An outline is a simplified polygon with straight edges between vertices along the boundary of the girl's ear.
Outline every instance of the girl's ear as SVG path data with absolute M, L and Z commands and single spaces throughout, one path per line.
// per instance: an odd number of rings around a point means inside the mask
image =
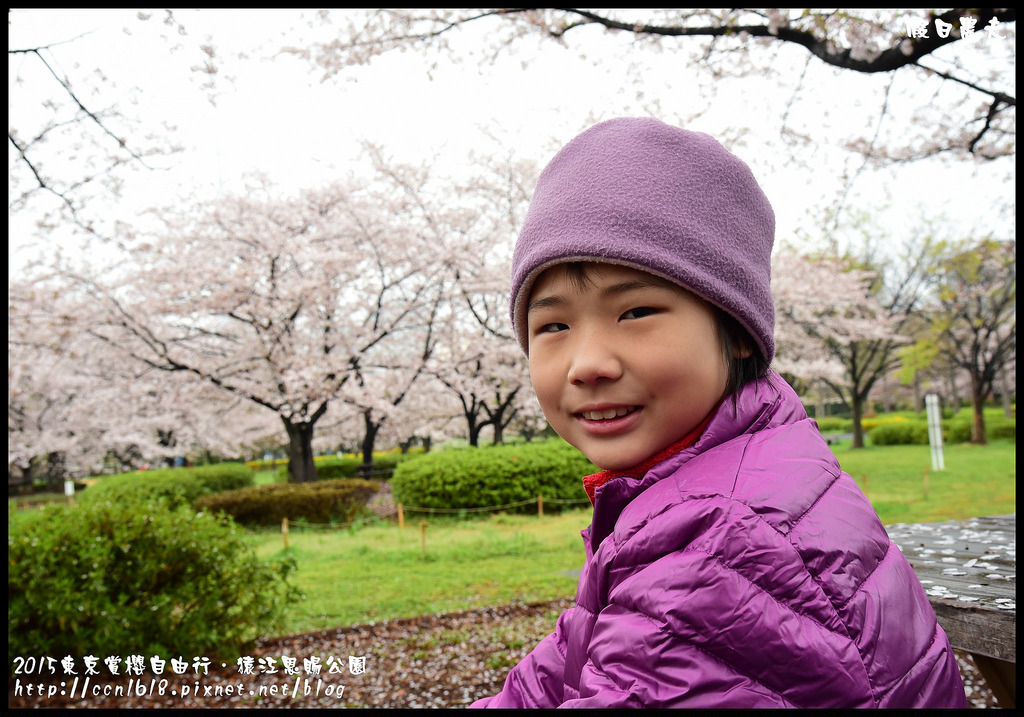
M 746 338 L 744 337 L 737 337 L 737 341 L 733 342 L 732 351 L 732 357 L 735 358 L 745 359 L 751 356 L 753 352 Z

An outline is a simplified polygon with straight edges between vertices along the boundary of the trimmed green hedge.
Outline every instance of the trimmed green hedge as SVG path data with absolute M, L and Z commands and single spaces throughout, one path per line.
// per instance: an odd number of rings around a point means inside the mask
M 536 498 L 541 495 L 545 500 L 587 501 L 587 497 L 582 485 L 582 476 L 597 472 L 597 468 L 577 450 L 560 439 L 514 445 L 455 449 L 426 454 L 398 466 L 391 480 L 394 502 L 410 507 L 440 509 L 491 508 L 529 501 L 529 505 L 517 506 L 509 509 L 519 512 L 536 511 Z M 557 511 L 560 504 L 545 502 L 545 510 Z
M 883 423 L 870 430 L 868 436 L 872 445 L 880 446 L 887 445 L 927 445 L 929 441 L 928 427 L 926 420 Z M 963 443 L 970 441 L 971 425 L 971 416 L 968 412 L 965 420 L 964 416 L 943 420 L 941 424 L 943 444 Z M 986 435 L 989 440 L 1004 439 L 1015 439 L 1015 419 L 998 418 L 986 415 Z
M 887 445 L 913 445 L 929 443 L 928 423 L 921 421 L 906 421 L 881 424 L 867 432 L 872 445 L 880 446 Z
M 825 417 L 820 419 L 815 419 L 821 433 L 846 433 L 852 431 L 852 419 L 839 417 Z
M 84 505 L 108 501 L 114 503 L 163 501 L 170 507 L 191 506 L 196 500 L 205 495 L 242 488 L 253 484 L 254 473 L 247 465 L 239 463 L 223 463 L 205 466 L 157 469 L 122 474 L 103 478 L 76 496 Z
M 297 484 L 285 483 L 257 486 L 205 496 L 195 501 L 194 506 L 196 510 L 226 513 L 242 524 L 267 526 L 281 523 L 284 518 L 291 520 L 304 520 L 315 523 L 340 522 L 350 522 L 361 513 L 370 497 L 380 490 L 381 482 L 358 479 L 338 479 Z
M 337 457 L 326 457 L 315 461 L 318 481 L 360 477 L 363 464 L 361 458 Z M 393 459 L 376 459 L 372 465 L 374 471 L 393 471 L 403 459 L 397 457 Z M 288 462 L 286 461 L 276 468 L 276 475 L 279 481 L 284 482 L 288 481 Z
M 289 558 L 277 563 L 260 560 L 244 531 L 222 518 L 183 507 L 172 509 L 150 503 L 129 511 L 114 502 L 88 505 L 43 507 L 10 523 L 8 550 L 9 592 L 9 662 L 16 655 L 97 656 L 160 655 L 167 659 L 181 655 L 235 655 L 244 644 L 279 627 L 279 617 L 295 595 L 285 579 L 295 563 Z
M 1015 423 L 1015 419 L 993 423 L 991 422 L 986 422 L 986 431 L 988 439 L 1010 439 L 1015 440 L 1016 436 Z

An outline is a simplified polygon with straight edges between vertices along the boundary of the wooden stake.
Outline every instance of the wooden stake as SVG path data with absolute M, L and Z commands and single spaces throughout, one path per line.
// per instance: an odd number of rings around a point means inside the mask
M 287 517 L 284 517 L 282 521 L 282 532 L 285 550 L 289 550 L 289 541 L 288 537 L 289 529 L 289 525 Z
M 538 503 L 538 516 L 543 518 L 543 497 L 539 494 L 537 499 Z
M 403 508 L 401 504 L 396 504 L 397 510 L 398 519 L 398 523 L 400 528 L 404 528 L 404 515 Z
M 421 544 L 422 554 L 424 558 L 426 555 L 426 529 L 428 524 L 425 520 L 421 520 L 419 524 L 421 533 Z
M 924 470 L 924 499 L 927 500 L 929 491 L 929 481 L 930 469 L 927 465 Z

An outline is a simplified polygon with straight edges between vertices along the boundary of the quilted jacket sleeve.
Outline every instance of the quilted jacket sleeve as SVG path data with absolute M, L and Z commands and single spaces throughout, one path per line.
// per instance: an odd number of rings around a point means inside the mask
M 634 527 L 606 539 L 593 565 L 590 590 L 581 592 L 575 610 L 594 613 L 583 664 L 567 666 L 568 683 L 578 669 L 578 695 L 572 695 L 565 707 L 725 708 L 834 706 L 875 707 L 861 655 L 819 582 L 809 574 L 795 547 L 745 504 L 713 495 L 663 507 L 642 521 L 625 520 Z
M 752 674 L 745 674 L 700 648 L 693 642 L 672 633 L 662 625 L 642 614 L 612 605 L 604 611 L 597 622 L 591 643 L 591 654 L 581 673 L 579 696 L 562 704 L 567 708 L 633 708 L 637 709 L 702 708 L 791 708 L 797 706 Z
M 796 517 L 782 530 L 745 502 L 711 494 L 672 504 L 655 488 L 643 520 L 633 520 L 627 509 L 616 533 L 604 541 L 577 599 L 574 631 L 587 634 L 585 650 L 568 650 L 566 707 L 705 708 L 939 706 L 960 706 L 965 701 L 950 649 L 936 627 L 922 591 L 883 531 L 870 528 L 867 501 L 853 499 L 855 485 L 844 477 L 805 498 L 814 505 L 785 513 Z M 757 491 L 748 485 L 747 497 Z
M 525 658 L 510 671 L 501 691 L 497 694 L 474 702 L 470 708 L 556 708 L 563 702 L 563 676 L 565 660 L 565 649 L 564 628 L 574 608 L 570 608 L 559 617 L 555 631 L 542 640 Z

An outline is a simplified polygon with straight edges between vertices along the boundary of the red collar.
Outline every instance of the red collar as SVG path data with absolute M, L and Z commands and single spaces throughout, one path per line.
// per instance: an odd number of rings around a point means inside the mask
M 639 464 L 628 469 L 616 471 L 608 470 L 583 477 L 583 484 L 592 504 L 594 504 L 596 488 L 615 478 L 625 476 L 639 478 L 656 465 L 682 450 L 689 447 L 695 443 L 711 419 L 715 411 L 711 411 L 700 424 L 680 440 L 672 444 Z

